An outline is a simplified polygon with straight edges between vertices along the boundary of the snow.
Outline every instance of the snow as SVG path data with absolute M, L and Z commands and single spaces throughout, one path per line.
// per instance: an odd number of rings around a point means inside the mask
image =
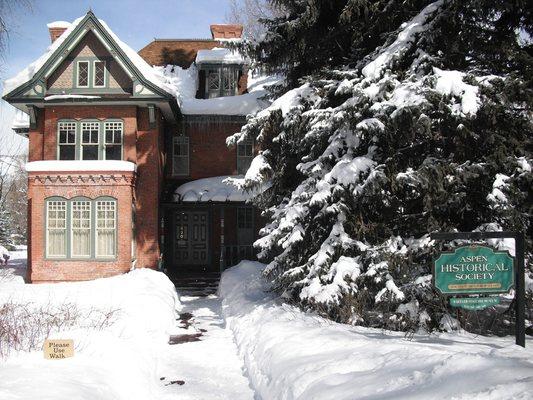
M 406 24 L 402 25 L 401 30 L 396 39 L 392 44 L 380 50 L 380 54 L 370 62 L 362 69 L 362 73 L 365 77 L 375 79 L 379 78 L 384 71 L 392 64 L 394 60 L 399 59 L 409 47 L 408 45 L 414 41 L 417 35 L 426 29 L 426 23 L 428 16 L 441 7 L 444 1 L 440 0 L 426 6 L 419 14 Z
M 212 201 L 219 202 L 243 202 L 251 199 L 259 193 L 257 191 L 253 192 L 240 190 L 231 183 L 231 179 L 238 179 L 243 177 L 235 176 L 218 176 L 214 177 L 205 178 L 185 183 L 177 188 L 174 194 L 174 200 L 178 202 L 208 202 Z
M 533 340 L 528 339 L 527 348 L 523 349 L 514 344 L 514 337 L 482 337 L 459 331 L 430 335 L 416 333 L 410 341 L 406 339 L 404 333 L 339 324 L 305 312 L 283 302 L 270 291 L 268 283 L 262 276 L 264 265 L 256 262 L 245 261 L 223 273 L 220 292 L 226 324 L 233 332 L 240 356 L 244 362 L 248 376 L 259 397 L 264 400 L 379 399 L 411 400 L 442 399 L 528 399 L 533 397 L 533 347 Z M 458 326 L 450 316 L 444 323 L 451 331 Z M 405 307 L 402 311 L 415 310 L 415 304 Z
M 254 392 L 249 386 L 249 381 L 243 374 L 244 368 L 243 361 L 239 358 L 232 331 L 227 328 L 221 310 L 221 301 L 219 297 L 213 295 L 205 297 L 180 296 L 183 306 L 182 313 L 189 313 L 193 315 L 191 326 L 184 328 L 180 327 L 175 329 L 172 334 L 202 334 L 199 341 L 169 346 L 159 363 L 157 376 L 166 378 L 161 383 L 166 384 L 173 380 L 182 380 L 186 382 L 183 386 L 172 385 L 164 386 L 164 393 L 156 400 L 170 400 L 174 399 L 187 400 L 250 400 L 254 399 Z
M 63 28 L 67 29 L 72 25 L 70 22 L 64 21 L 53 21 L 55 22 L 48 23 L 47 26 L 49 29 L 58 28 Z
M 4 257 L 6 257 L 10 258 L 11 256 L 10 252 L 4 247 L 0 244 L 0 266 L 4 261 Z
M 60 95 L 52 95 L 44 97 L 45 102 L 46 101 L 64 99 L 96 99 L 101 97 L 99 96 L 87 95 L 67 94 L 62 94 Z
M 28 162 L 26 165 L 26 172 L 71 172 L 110 171 L 125 172 L 136 171 L 136 164 L 128 161 L 108 160 L 49 160 L 45 161 L 38 161 Z
M 269 104 L 260 99 L 267 93 L 259 91 L 235 96 L 222 97 L 206 99 L 196 99 L 192 98 L 183 100 L 181 107 L 183 114 L 188 115 L 246 115 L 256 113 L 264 108 Z
M 0 303 L 13 302 L 24 305 L 29 312 L 43 307 L 47 309 L 73 303 L 82 312 L 92 317 L 97 311 L 106 312 L 115 309 L 116 321 L 111 325 L 102 329 L 86 327 L 88 320 L 82 320 L 74 327 L 51 332 L 50 338 L 73 339 L 75 344 L 75 357 L 62 360 L 45 360 L 41 350 L 14 352 L 0 362 L 0 399 L 23 399 L 64 400 L 71 399 L 104 400 L 108 399 L 127 400 L 159 399 L 162 391 L 157 372 L 162 349 L 167 347 L 168 334 L 174 329 L 176 311 L 180 306 L 174 286 L 163 273 L 147 269 L 139 269 L 120 276 L 85 282 L 31 285 L 19 280 L 0 280 Z
M 20 110 L 16 109 L 14 117 L 12 123 L 12 129 L 18 129 L 29 128 L 30 124 L 29 117 L 29 115 Z
M 196 58 L 196 64 L 206 63 L 223 64 L 244 64 L 248 62 L 245 59 L 240 53 L 235 50 L 226 48 L 216 47 L 210 50 L 203 50 L 205 49 L 198 50 Z
M 444 95 L 451 95 L 459 97 L 461 100 L 460 109 L 465 114 L 476 114 L 479 107 L 478 91 L 478 87 L 467 84 L 463 81 L 465 74 L 458 71 L 445 71 L 435 67 L 434 66 L 433 70 L 437 80 L 435 88 L 438 92 Z

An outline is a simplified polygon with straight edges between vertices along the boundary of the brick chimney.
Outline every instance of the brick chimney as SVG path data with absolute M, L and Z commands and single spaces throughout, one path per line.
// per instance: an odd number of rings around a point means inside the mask
M 211 24 L 210 27 L 213 39 L 217 40 L 218 39 L 238 39 L 242 37 L 243 25 L 239 24 Z
M 51 41 L 53 43 L 69 28 L 71 24 L 69 22 L 61 21 L 57 21 L 47 24 L 47 26 L 49 30 Z

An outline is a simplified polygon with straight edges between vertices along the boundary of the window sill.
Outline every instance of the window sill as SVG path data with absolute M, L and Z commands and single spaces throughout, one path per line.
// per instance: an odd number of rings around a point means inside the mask
M 106 160 L 49 160 L 45 161 L 38 161 L 28 162 L 26 165 L 26 172 L 71 172 L 94 171 L 107 171 L 130 172 L 136 172 L 137 168 L 136 164 L 128 161 Z

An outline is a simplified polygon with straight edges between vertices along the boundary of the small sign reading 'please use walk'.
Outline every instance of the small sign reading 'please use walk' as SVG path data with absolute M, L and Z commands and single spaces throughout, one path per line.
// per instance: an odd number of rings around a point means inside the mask
M 75 356 L 74 355 L 74 341 L 71 339 L 66 339 L 62 340 L 56 339 L 47 339 L 44 343 L 43 350 L 45 359 L 63 359 Z

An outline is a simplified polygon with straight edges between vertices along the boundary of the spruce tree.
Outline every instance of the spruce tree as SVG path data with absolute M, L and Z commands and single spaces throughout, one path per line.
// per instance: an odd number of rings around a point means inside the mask
M 427 236 L 433 231 L 522 230 L 528 238 L 526 259 L 531 261 L 532 213 L 532 93 L 531 10 L 524 1 L 363 1 L 278 1 L 288 10 L 285 17 L 267 21 L 268 31 L 262 43 L 246 44 L 246 49 L 273 71 L 286 70 L 288 91 L 268 108 L 249 120 L 240 132 L 228 139 L 229 146 L 247 138 L 254 138 L 262 148 L 244 179 L 234 183 L 248 190 L 269 180 L 271 188 L 255 201 L 270 220 L 256 243 L 275 289 L 303 307 L 313 309 L 339 321 L 402 329 L 418 325 L 434 330 L 451 310 L 431 286 L 431 264 L 438 247 Z

